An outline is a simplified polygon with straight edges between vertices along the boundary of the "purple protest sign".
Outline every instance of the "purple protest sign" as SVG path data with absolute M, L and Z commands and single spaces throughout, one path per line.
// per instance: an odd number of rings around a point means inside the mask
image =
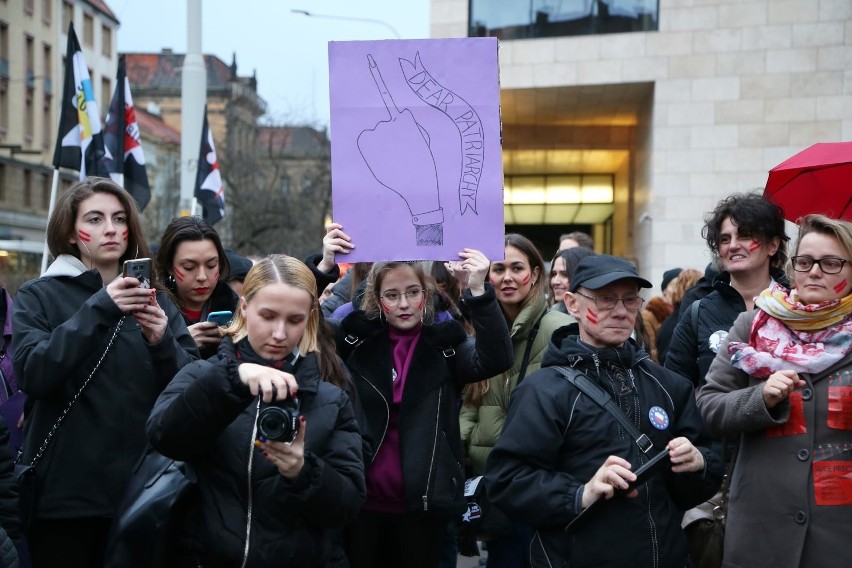
M 500 137 L 499 87 L 496 37 L 457 39 L 394 40 L 329 43 L 333 217 L 352 238 L 357 248 L 344 258 L 347 262 L 393 260 L 455 260 L 465 247 L 477 249 L 493 260 L 504 258 L 503 176 Z

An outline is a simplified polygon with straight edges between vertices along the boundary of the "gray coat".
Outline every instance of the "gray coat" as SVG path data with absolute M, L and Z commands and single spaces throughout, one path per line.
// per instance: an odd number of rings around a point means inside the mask
M 798 392 L 802 397 L 804 433 L 790 434 L 767 429 L 790 422 L 791 406 L 789 399 L 769 411 L 762 398 L 763 381 L 731 366 L 727 346 L 730 341 L 747 342 L 756 310 L 740 314 L 719 350 L 707 373 L 707 383 L 698 393 L 698 407 L 711 433 L 721 436 L 741 436 L 741 445 L 732 480 L 723 566 L 730 568 L 756 566 L 825 568 L 848 565 L 852 554 L 852 495 L 841 490 L 840 476 L 852 474 L 852 430 L 828 427 L 829 386 L 848 379 L 852 366 L 852 352 L 837 364 L 821 373 L 798 375 L 809 384 Z M 837 504 L 816 504 L 815 469 L 828 476 L 828 482 L 816 485 L 823 489 L 837 488 L 829 498 Z M 840 467 L 827 467 L 830 462 Z

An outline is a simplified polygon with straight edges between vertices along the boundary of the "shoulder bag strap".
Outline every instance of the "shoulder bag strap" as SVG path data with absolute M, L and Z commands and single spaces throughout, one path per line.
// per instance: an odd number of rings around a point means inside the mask
M 108 343 L 102 355 L 95 365 L 88 377 L 65 408 L 49 431 L 46 437 L 31 462 L 30 467 L 34 468 L 45 452 L 50 442 L 67 415 L 87 387 L 109 352 L 126 316 L 122 316 L 118 322 Z M 18 463 L 21 457 L 20 450 L 15 462 Z
M 621 410 L 606 391 L 589 379 L 581 372 L 576 369 L 557 365 L 556 369 L 562 377 L 591 399 L 599 406 L 613 416 L 631 437 L 642 452 L 646 454 L 654 447 L 653 443 L 647 435 L 640 432 Z
M 525 377 L 531 354 L 532 345 L 538 333 L 542 320 L 547 313 L 547 309 L 544 312 L 535 323 L 528 336 L 524 354 L 516 385 L 519 385 L 524 378 Z

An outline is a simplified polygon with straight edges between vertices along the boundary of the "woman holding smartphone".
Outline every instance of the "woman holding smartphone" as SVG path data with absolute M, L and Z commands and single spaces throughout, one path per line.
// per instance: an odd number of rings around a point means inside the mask
M 163 291 L 141 287 L 138 278 L 120 276 L 124 261 L 149 256 L 132 196 L 108 179 L 89 177 L 62 194 L 47 226 L 47 241 L 55 260 L 42 277 L 25 283 L 16 294 L 13 319 L 15 373 L 32 406 L 25 423 L 21 463 L 30 465 L 36 455 L 42 454 L 34 468 L 37 479 L 33 523 L 27 533 L 35 567 L 74 566 L 101 566 L 112 516 L 133 466 L 145 447 L 144 423 L 158 395 L 179 369 L 199 355 L 180 314 Z M 40 448 L 63 414 L 63 418 L 43 454 Z
M 216 358 L 196 362 L 182 370 L 161 395 L 146 427 L 153 446 L 165 455 L 193 463 L 197 472 L 202 504 L 193 525 L 200 527 L 187 565 L 211 568 L 286 566 L 327 568 L 339 546 L 334 530 L 356 516 L 365 494 L 360 434 L 347 392 L 331 383 L 343 378 L 323 373 L 320 362 L 319 309 L 314 275 L 302 261 L 283 255 L 272 255 L 253 265 L 244 282 L 244 293 L 233 322 L 227 328 Z M 273 420 L 272 426 L 287 424 L 288 428 L 269 428 L 268 418 L 284 410 L 297 417 L 294 439 L 289 420 Z
M 166 228 L 158 249 L 157 266 L 182 313 L 186 324 L 201 353 L 202 358 L 207 358 L 215 354 L 221 339 L 219 327 L 228 323 L 230 319 L 227 315 L 215 312 L 234 312 L 239 298 L 226 282 L 229 272 L 229 261 L 219 236 L 215 229 L 200 217 L 191 216 L 174 218 Z M 210 314 L 214 314 L 213 321 L 209 321 Z

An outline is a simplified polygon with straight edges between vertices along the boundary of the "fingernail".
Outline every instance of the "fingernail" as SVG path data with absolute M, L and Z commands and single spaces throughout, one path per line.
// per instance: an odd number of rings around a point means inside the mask
M 264 436 L 260 436 L 259 435 L 258 440 L 263 443 L 267 442 L 267 440 Z
M 258 447 L 262 447 L 262 445 L 260 441 L 259 440 L 255 440 L 254 442 L 254 446 Z
M 300 423 L 305 423 L 306 419 L 305 420 L 305 416 L 300 416 Z
M 292 397 L 296 397 L 297 393 L 297 389 L 292 389 L 290 393 Z
M 264 457 L 268 457 L 269 455 L 267 451 L 263 451 L 263 455 Z

